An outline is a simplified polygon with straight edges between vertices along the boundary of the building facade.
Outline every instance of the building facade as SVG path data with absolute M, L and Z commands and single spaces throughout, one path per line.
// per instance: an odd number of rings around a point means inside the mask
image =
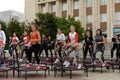
M 1 20 L 7 23 L 8 24 L 12 18 L 17 18 L 19 20 L 17 21 L 24 22 L 24 14 L 13 10 L 9 10 L 7 11 L 0 12 L 0 20 Z
M 114 31 L 115 33 L 119 32 L 120 22 L 120 0 L 25 0 L 25 19 L 29 21 L 33 21 L 35 18 L 35 14 L 39 12 L 45 13 L 47 12 L 51 13 L 56 16 L 59 17 L 63 17 L 67 19 L 68 16 L 70 15 L 75 17 L 75 20 L 80 20 L 80 21 L 85 29 L 91 29 L 93 30 L 93 34 L 95 34 L 96 29 L 100 28 L 107 36 L 107 37 L 109 41 L 112 36 Z

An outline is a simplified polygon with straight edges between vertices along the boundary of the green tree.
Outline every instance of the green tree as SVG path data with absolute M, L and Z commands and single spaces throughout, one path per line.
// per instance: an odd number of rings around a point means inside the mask
M 24 31 L 24 27 L 23 24 L 21 24 L 18 20 L 13 18 L 8 25 L 7 29 L 6 27 L 7 35 L 8 36 L 13 36 L 11 35 L 15 32 L 19 38 L 22 38 L 22 35 Z
M 36 23 L 39 27 L 40 31 L 41 34 L 50 35 L 52 39 L 55 39 L 56 35 L 56 31 L 57 27 L 56 22 L 56 17 L 49 13 L 44 14 L 40 13 L 38 13 L 37 15 L 36 13 L 37 19 L 35 19 L 35 25 Z
M 70 30 L 69 29 L 71 25 L 74 25 L 76 29 L 76 31 L 79 35 L 79 41 L 82 41 L 84 38 L 84 34 L 83 36 L 84 32 L 84 29 L 81 25 L 80 21 L 79 20 L 77 21 L 76 22 L 74 17 L 70 17 L 69 15 L 68 19 L 62 18 L 58 18 L 56 23 L 58 27 L 58 28 L 62 29 L 62 30 L 65 35 L 69 35 L 68 34 Z
M 57 28 L 63 29 L 62 30 L 65 35 L 68 35 L 69 31 L 69 27 L 72 25 L 74 25 L 76 28 L 77 33 L 78 31 L 79 37 L 79 41 L 82 41 L 84 37 L 83 33 L 84 35 L 84 29 L 85 28 L 81 27 L 81 25 L 80 21 L 75 21 L 74 17 L 70 17 L 69 15 L 68 19 L 62 18 L 58 18 L 49 13 L 44 14 L 40 13 L 38 13 L 36 14 L 37 18 L 35 20 L 35 24 L 39 26 L 40 32 L 42 34 L 50 35 L 54 41 L 55 38 L 56 40 L 56 36 Z

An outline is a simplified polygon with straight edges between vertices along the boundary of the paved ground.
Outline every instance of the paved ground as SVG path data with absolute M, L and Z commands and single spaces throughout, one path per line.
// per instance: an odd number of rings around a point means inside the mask
M 54 77 L 53 75 L 53 72 L 51 71 L 50 75 L 47 75 L 47 78 L 44 78 L 44 72 L 40 72 L 37 74 L 34 72 L 32 72 L 28 73 L 28 80 L 116 80 L 120 80 L 120 74 L 116 68 L 115 72 L 112 72 L 112 70 L 109 71 L 105 69 L 104 70 L 102 74 L 101 75 L 100 70 L 98 67 L 97 71 L 93 72 L 91 71 L 93 70 L 89 70 L 89 76 L 87 77 L 86 78 L 83 72 L 84 71 L 78 71 L 80 72 L 77 71 L 73 72 L 73 78 L 71 79 L 69 77 L 69 72 L 65 72 L 64 77 L 62 77 L 61 78 L 60 73 L 56 76 L 58 77 Z M 0 73 L 0 80 L 24 80 L 24 73 L 21 74 L 20 78 L 17 78 L 17 74 L 16 72 L 16 77 L 14 78 L 12 78 L 12 71 L 10 71 L 9 74 L 8 79 L 6 79 L 4 74 L 2 73 Z M 105 52 L 105 57 L 108 58 L 110 57 L 110 50 L 108 47 Z M 99 52 L 97 55 L 99 59 Z

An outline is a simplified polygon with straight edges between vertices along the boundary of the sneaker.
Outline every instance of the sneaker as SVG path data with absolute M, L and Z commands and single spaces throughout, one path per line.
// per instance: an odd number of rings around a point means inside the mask
M 102 66 L 105 66 L 105 63 L 102 63 Z
M 58 63 L 59 61 L 59 59 L 57 58 L 54 63 Z
M 92 64 L 91 62 L 91 65 L 95 65 L 96 64 L 95 60 Z
M 47 63 L 49 60 L 49 58 L 46 58 Z
M 6 69 L 6 65 L 5 64 L 1 64 L 1 69 Z
M 23 60 L 24 59 L 19 59 L 19 62 L 22 62 Z
M 82 65 L 80 64 L 78 64 L 78 69 L 81 69 Z
M 69 67 L 70 63 L 71 62 L 66 61 L 66 63 L 65 67 Z
M 9 56 L 8 60 L 12 60 L 14 58 L 10 57 Z
M 29 64 L 26 65 L 26 68 L 29 68 L 33 65 L 29 63 Z
M 36 66 L 36 70 L 39 70 L 41 67 L 39 64 Z
M 63 65 L 66 65 L 66 62 L 68 61 L 64 61 Z

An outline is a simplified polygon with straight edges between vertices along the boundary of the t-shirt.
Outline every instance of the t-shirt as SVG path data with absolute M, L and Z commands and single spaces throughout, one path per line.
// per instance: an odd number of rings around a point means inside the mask
M 17 45 L 19 41 L 19 38 L 17 37 L 13 37 L 12 39 L 12 43 L 10 44 L 14 45 Z
M 65 36 L 62 32 L 62 34 L 57 34 L 57 41 L 65 41 Z
M 88 45 L 92 45 L 93 43 L 92 44 L 93 40 L 93 37 L 87 37 L 86 35 L 85 40 L 85 44 Z
M 24 46 L 28 46 L 29 42 L 29 36 L 24 36 L 23 38 L 23 42 Z
M 4 31 L 1 30 L 0 33 L 0 44 L 5 44 L 6 40 L 6 37 Z

